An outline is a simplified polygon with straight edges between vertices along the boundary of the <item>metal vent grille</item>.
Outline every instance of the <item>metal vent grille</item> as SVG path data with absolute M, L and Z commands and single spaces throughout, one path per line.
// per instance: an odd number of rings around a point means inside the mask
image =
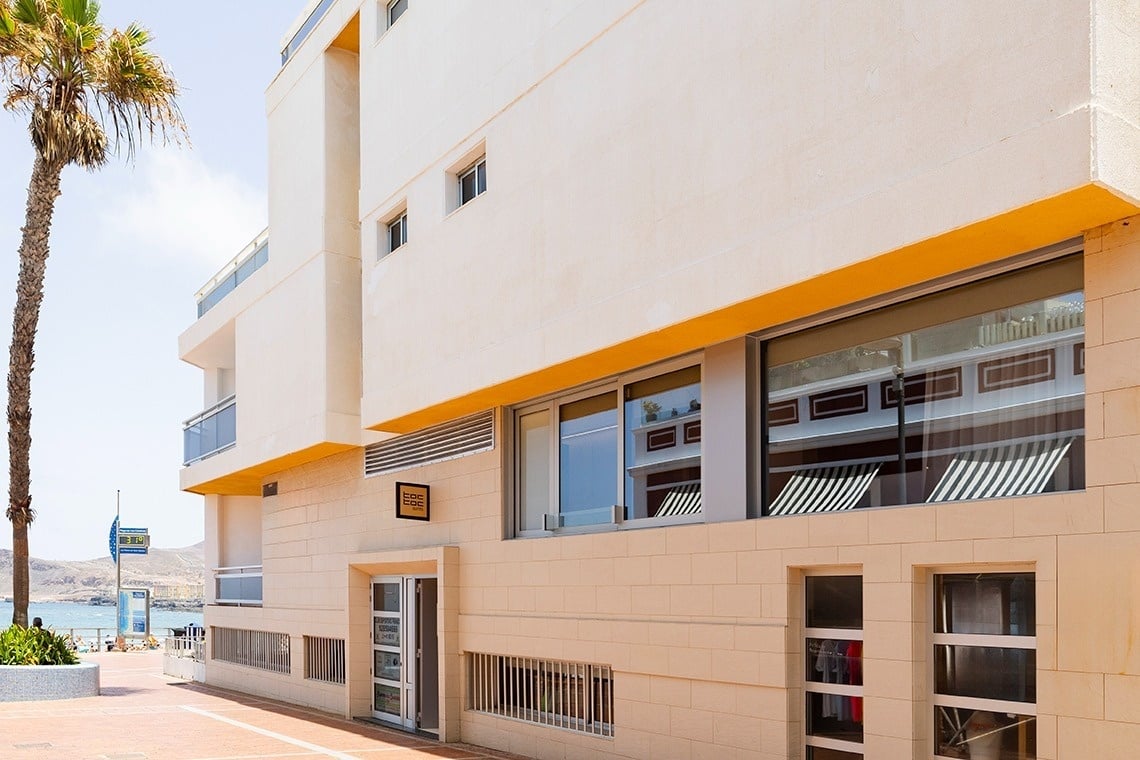
M 213 627 L 212 659 L 289 675 L 291 669 L 290 637 L 284 633 L 253 630 Z
M 303 637 L 305 660 L 305 679 L 320 681 L 335 684 L 345 685 L 345 641 L 340 639 L 307 636 Z
M 606 665 L 479 653 L 468 653 L 468 710 L 599 736 L 613 737 L 614 733 L 613 719 L 614 697 L 612 668 Z
M 473 416 L 368 446 L 365 451 L 365 476 L 377 475 L 456 458 L 494 449 L 494 416 L 492 410 Z

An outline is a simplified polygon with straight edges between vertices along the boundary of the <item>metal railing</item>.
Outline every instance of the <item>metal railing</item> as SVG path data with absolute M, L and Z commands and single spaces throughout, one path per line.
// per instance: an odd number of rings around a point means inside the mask
M 109 650 L 114 647 L 117 629 L 113 627 L 84 627 L 50 628 L 54 633 L 65 638 L 74 651 L 82 653 Z M 168 637 L 174 630 L 169 628 L 153 628 L 151 634 L 156 643 L 159 636 Z M 129 641 L 131 645 L 147 647 L 147 641 L 142 639 Z
M 308 636 L 304 636 L 304 675 L 306 679 L 341 685 L 345 684 L 345 641 L 341 639 Z
M 597 736 L 613 737 L 614 733 L 613 720 L 614 695 L 612 670 L 610 666 L 585 663 L 478 653 L 470 653 L 468 661 L 468 709 L 536 724 L 556 727 Z
M 204 662 L 204 629 L 200 629 L 203 633 L 199 635 L 168 636 L 164 639 L 164 655 L 191 660 L 197 662 Z
M 211 656 L 213 660 L 251 667 L 289 675 L 291 667 L 290 637 L 285 633 L 214 627 L 213 632 Z
M 236 442 L 236 395 L 231 395 L 184 422 L 184 465 L 188 465 L 234 446 Z
M 269 236 L 268 229 L 262 231 L 200 289 L 196 295 L 198 318 L 202 316 L 222 300 L 240 284 L 268 261 L 269 255 Z
M 215 603 L 219 605 L 246 606 L 261 606 L 263 600 L 262 565 L 243 566 L 220 567 L 213 570 L 215 583 Z

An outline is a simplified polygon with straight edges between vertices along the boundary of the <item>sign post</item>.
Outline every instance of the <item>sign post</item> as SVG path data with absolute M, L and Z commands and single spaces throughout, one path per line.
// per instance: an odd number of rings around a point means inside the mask
M 116 488 L 116 517 L 113 524 L 113 533 L 114 545 L 112 549 L 112 555 L 116 565 L 116 602 L 117 612 L 116 617 L 117 623 L 116 646 L 121 639 L 122 635 L 122 611 L 121 588 L 121 564 L 118 557 L 119 529 L 120 519 L 120 490 Z
M 116 489 L 116 516 L 112 524 L 109 537 L 109 547 L 112 558 L 116 565 L 116 604 L 117 610 L 116 643 L 122 642 L 126 635 L 149 636 L 149 617 L 150 597 L 148 589 L 123 589 L 122 584 L 122 567 L 121 556 L 128 554 L 148 554 L 149 546 L 149 531 L 145 528 L 126 528 L 120 526 L 120 491 Z

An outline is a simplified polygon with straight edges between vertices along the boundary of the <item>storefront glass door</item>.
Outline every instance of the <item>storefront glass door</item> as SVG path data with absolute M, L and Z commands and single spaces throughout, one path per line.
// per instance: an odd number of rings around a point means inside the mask
M 435 578 L 402 576 L 373 578 L 372 588 L 373 716 L 379 719 L 396 724 L 406 729 L 433 732 L 438 731 L 438 653 L 436 624 L 437 582 Z

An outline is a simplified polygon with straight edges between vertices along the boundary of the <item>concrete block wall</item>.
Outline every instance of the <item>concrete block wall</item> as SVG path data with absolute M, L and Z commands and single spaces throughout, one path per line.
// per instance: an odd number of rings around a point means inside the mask
M 1091 231 L 1086 237 L 1086 414 L 1089 511 L 1074 528 L 1057 534 L 1057 590 L 1056 669 L 1040 682 L 1041 701 L 1055 710 L 1058 758 L 1130 756 L 1140 740 L 1140 651 L 1134 641 L 1140 626 L 1140 217 L 1134 217 Z

